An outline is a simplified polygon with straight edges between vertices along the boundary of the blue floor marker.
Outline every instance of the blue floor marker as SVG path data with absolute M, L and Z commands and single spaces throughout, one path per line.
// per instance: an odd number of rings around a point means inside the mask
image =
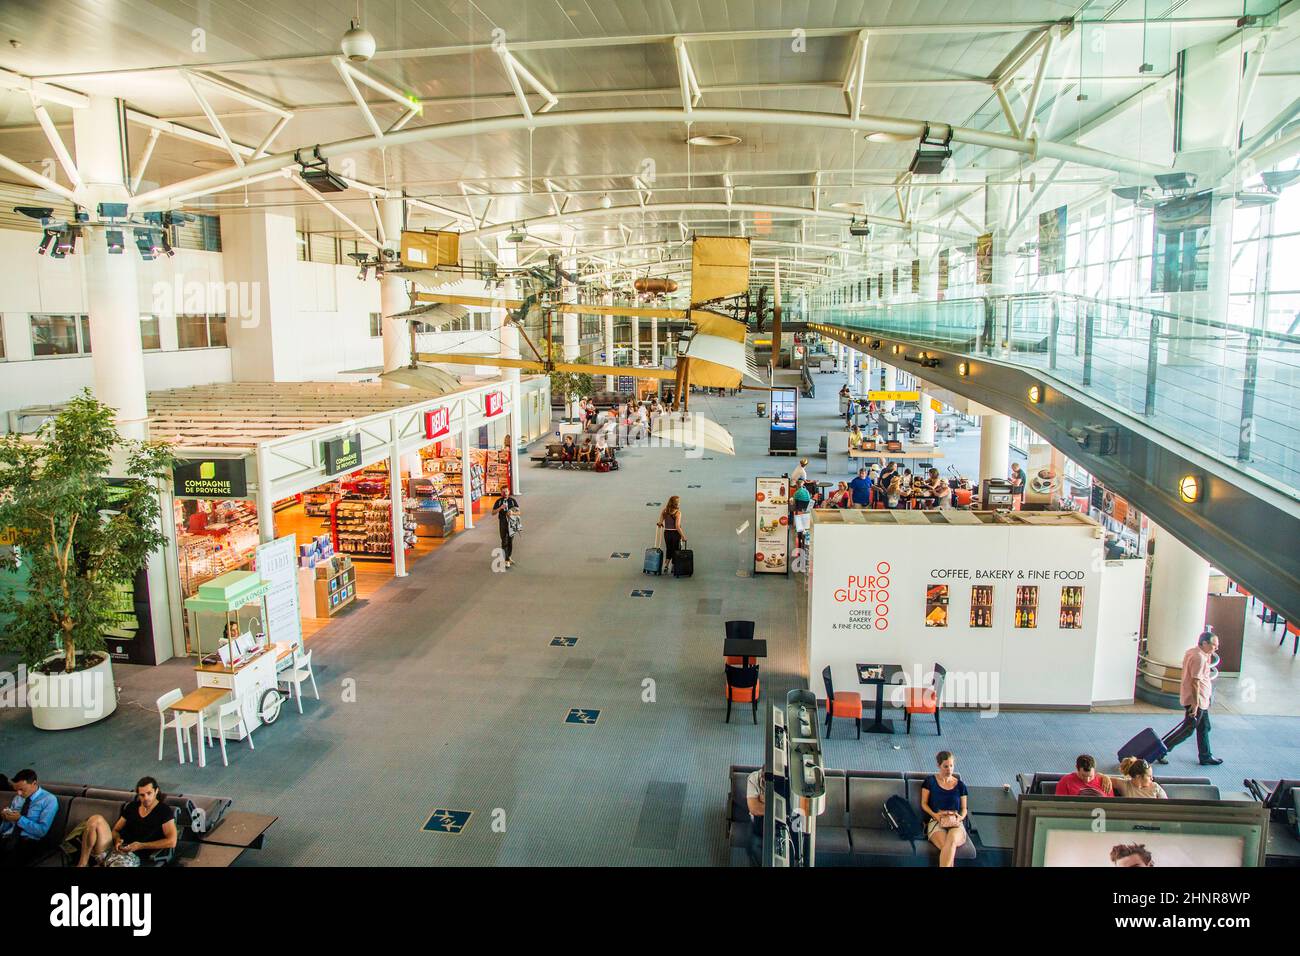
M 435 809 L 422 828 L 426 831 L 444 833 L 458 834 L 463 831 L 472 815 L 472 811 L 439 809 Z
M 578 640 L 577 637 L 556 636 L 551 639 L 550 646 L 555 647 L 571 648 L 575 646 Z
M 581 708 L 571 708 L 568 713 L 565 719 L 565 723 L 572 724 L 594 725 L 598 721 L 601 711 L 597 709 Z
M 631 591 L 630 596 L 634 598 L 651 598 L 654 592 L 655 591 L 647 589 L 635 589 Z

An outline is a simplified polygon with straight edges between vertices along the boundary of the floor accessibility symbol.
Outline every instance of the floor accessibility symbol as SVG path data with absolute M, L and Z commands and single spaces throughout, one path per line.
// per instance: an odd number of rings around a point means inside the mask
M 472 811 L 435 809 L 422 828 L 426 831 L 455 834 L 459 834 L 463 831 L 472 815 Z
M 610 559 L 626 559 L 630 557 L 630 552 L 615 552 L 610 555 Z
M 571 708 L 568 713 L 565 719 L 565 723 L 572 724 L 594 725 L 598 721 L 601 711 L 597 709 Z
M 555 647 L 571 648 L 575 646 L 578 640 L 577 637 L 556 636 L 550 641 L 550 646 Z
M 649 589 L 635 589 L 631 591 L 630 596 L 634 598 L 649 598 L 653 596 L 654 591 Z

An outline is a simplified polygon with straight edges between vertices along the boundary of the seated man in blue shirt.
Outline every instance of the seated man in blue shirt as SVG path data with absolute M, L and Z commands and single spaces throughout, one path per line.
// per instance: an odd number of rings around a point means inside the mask
M 33 769 L 22 769 L 12 779 L 12 785 L 16 793 L 8 808 L 0 811 L 0 866 L 22 866 L 35 862 L 50 846 L 48 836 L 58 810 L 57 798 L 39 786 L 37 775 Z
M 865 508 L 870 506 L 871 498 L 872 481 L 868 476 L 867 469 L 860 468 L 856 477 L 848 483 L 852 494 L 853 506 Z

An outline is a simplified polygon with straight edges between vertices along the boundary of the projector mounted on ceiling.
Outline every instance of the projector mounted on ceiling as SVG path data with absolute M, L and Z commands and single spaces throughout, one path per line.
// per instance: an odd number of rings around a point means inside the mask
M 870 229 L 869 224 L 865 216 L 861 217 L 852 217 L 849 226 L 849 232 L 850 236 L 855 236 L 866 237 L 870 236 Z
M 344 180 L 330 171 L 327 160 L 320 156 L 319 145 L 312 149 L 313 161 L 304 161 L 301 156 L 301 150 L 295 151 L 294 160 L 299 164 L 301 179 L 318 192 L 325 193 L 333 193 L 346 191 L 350 187 Z
M 929 124 L 925 124 L 918 148 L 909 167 L 909 171 L 915 175 L 937 175 L 941 174 L 952 155 L 950 145 L 952 137 L 952 126 L 948 126 L 946 136 L 941 140 L 931 140 Z

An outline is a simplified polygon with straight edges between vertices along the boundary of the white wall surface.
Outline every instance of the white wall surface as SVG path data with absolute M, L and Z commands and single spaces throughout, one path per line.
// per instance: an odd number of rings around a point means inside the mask
M 913 687 L 925 682 L 937 661 L 950 672 L 944 700 L 953 702 L 960 674 L 970 692 L 961 703 L 1090 707 L 1093 701 L 1093 681 L 1102 577 L 1093 565 L 1098 542 L 1089 528 L 907 526 L 818 524 L 814 519 L 809 594 L 809 670 L 812 689 L 823 698 L 822 668 L 830 664 L 836 689 L 863 692 L 864 701 L 874 701 L 874 690 L 859 685 L 855 664 L 899 664 L 906 669 Z M 884 602 L 852 603 L 836 600 L 835 592 L 846 587 L 850 576 L 878 575 L 887 566 Z M 1028 584 L 1039 586 L 1038 625 L 1034 630 L 1013 628 L 1016 586 Z M 1082 629 L 1064 630 L 1058 627 L 1061 587 L 1068 584 L 1084 586 Z M 994 585 L 993 628 L 969 627 L 971 585 Z M 949 625 L 942 628 L 925 626 L 927 585 L 949 584 Z M 887 604 L 888 627 L 880 630 L 873 621 L 851 621 L 850 610 L 877 609 L 878 603 Z M 1009 577 L 992 580 L 975 576 L 978 569 L 1010 571 Z M 935 571 L 967 570 L 970 577 L 935 577 Z M 1061 573 L 1082 575 L 1062 580 Z

